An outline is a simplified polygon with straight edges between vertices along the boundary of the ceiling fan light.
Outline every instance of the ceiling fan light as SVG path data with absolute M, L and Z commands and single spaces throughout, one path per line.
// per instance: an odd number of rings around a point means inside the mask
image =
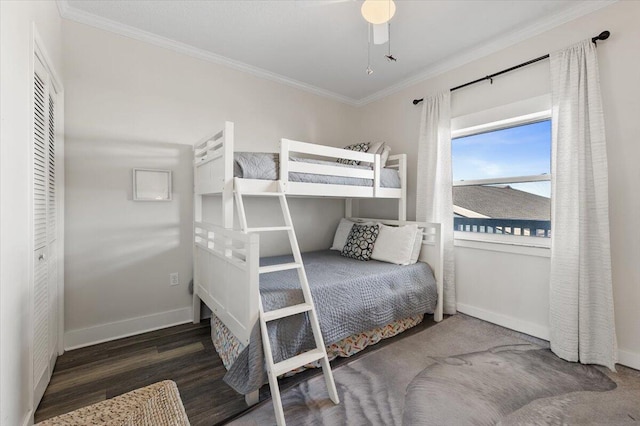
M 361 12 L 364 19 L 368 22 L 374 24 L 382 24 L 388 22 L 394 15 L 396 10 L 396 6 L 393 0 L 365 0 L 361 8 Z

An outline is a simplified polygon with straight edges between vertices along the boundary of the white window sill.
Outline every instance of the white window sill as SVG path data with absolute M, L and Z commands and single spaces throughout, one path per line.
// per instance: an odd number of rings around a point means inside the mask
M 472 232 L 454 231 L 454 246 L 493 251 L 550 258 L 551 239 L 539 237 L 521 236 L 494 234 L 476 233 Z

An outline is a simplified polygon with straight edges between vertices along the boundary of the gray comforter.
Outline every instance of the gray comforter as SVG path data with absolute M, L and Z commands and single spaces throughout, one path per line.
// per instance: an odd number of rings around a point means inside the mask
M 234 177 L 253 179 L 275 180 L 279 179 L 279 155 L 275 153 L 237 152 L 234 155 Z M 373 187 L 373 180 L 369 179 L 321 175 L 304 173 L 289 172 L 289 180 L 293 182 L 299 182 L 333 184 L 361 186 Z M 381 187 L 392 188 L 400 188 L 400 179 L 397 169 L 381 168 Z M 293 161 L 297 161 L 310 163 L 362 169 L 372 169 L 368 166 L 362 166 L 344 165 L 336 162 L 294 157 L 289 157 Z
M 413 265 L 400 266 L 373 260 L 364 262 L 342 257 L 338 251 L 327 250 L 303 254 L 303 260 L 320 323 L 325 345 L 335 343 L 351 335 L 383 326 L 397 320 L 434 311 L 437 301 L 436 283 L 431 269 L 427 264 L 420 262 Z M 227 383 L 240 393 L 245 394 L 257 389 L 268 380 L 264 369 L 262 343 L 259 329 L 257 325 L 252 332 L 249 346 L 243 350 L 224 378 Z M 306 350 L 313 349 L 314 344 L 306 313 L 268 323 L 275 363 Z M 304 302 L 299 285 L 296 270 L 290 270 L 262 275 L 260 279 L 260 290 L 265 311 Z M 261 259 L 261 266 L 293 261 L 291 256 L 279 256 Z

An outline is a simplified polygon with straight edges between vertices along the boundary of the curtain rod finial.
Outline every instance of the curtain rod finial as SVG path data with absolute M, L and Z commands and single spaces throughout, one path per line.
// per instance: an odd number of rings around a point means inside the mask
M 592 38 L 592 42 L 595 43 L 600 40 L 605 40 L 609 38 L 610 36 L 610 32 L 606 30 L 602 32 L 599 35 Z

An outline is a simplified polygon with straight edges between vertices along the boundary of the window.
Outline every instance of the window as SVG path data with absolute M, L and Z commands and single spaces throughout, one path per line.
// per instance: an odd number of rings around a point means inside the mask
M 551 169 L 551 122 L 546 113 L 460 130 L 454 133 L 452 148 L 454 227 L 455 231 L 540 237 L 551 237 Z

